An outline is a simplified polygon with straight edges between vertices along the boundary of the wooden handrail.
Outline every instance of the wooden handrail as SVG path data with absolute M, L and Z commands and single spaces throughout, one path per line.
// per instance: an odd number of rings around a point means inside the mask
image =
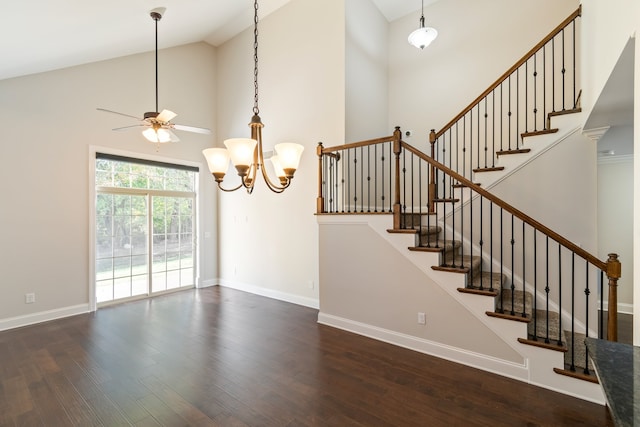
M 368 140 L 360 141 L 331 147 L 323 148 L 321 154 L 326 154 L 330 153 L 349 149 L 353 148 L 357 148 L 366 146 L 379 144 L 389 142 L 393 142 L 395 137 L 394 135 L 389 136 Z
M 402 142 L 402 147 L 430 164 L 455 179 L 461 184 L 468 187 L 521 220 L 532 227 L 543 233 L 603 271 L 608 272 L 607 262 L 602 261 L 593 255 L 573 243 L 559 234 L 530 217 L 508 203 L 497 197 L 488 191 L 447 167 L 434 160 L 422 152 L 410 145 Z
M 581 16 L 581 12 L 582 6 L 580 5 L 578 9 L 574 12 L 560 24 L 550 33 L 535 46 L 517 62 L 499 78 L 487 89 L 470 104 L 456 116 L 439 131 L 435 134 L 437 139 L 441 136 L 483 99 L 487 96 L 509 77 L 514 72 L 528 60 L 532 56 L 559 33 L 570 23 L 577 18 Z

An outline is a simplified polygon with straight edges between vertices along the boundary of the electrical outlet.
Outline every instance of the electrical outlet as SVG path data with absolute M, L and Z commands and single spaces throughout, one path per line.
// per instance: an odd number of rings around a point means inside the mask
M 25 303 L 28 304 L 35 303 L 35 293 L 29 293 L 25 294 Z
M 418 324 L 422 325 L 426 325 L 426 314 L 423 312 L 419 312 L 418 315 Z

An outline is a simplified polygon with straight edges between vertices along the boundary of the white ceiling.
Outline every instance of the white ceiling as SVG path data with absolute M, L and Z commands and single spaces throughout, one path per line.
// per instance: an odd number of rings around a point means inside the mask
M 154 50 L 154 24 L 148 12 L 157 7 L 167 7 L 166 12 L 158 27 L 160 49 L 204 40 L 215 47 L 252 25 L 253 2 L 249 0 L 116 0 L 103 1 L 82 0 L 25 0 L 3 2 L 3 31 L 4 37 L 0 38 L 0 50 L 2 57 L 0 64 L 0 80 L 40 72 Z M 372 0 L 388 20 L 392 21 L 420 8 L 419 0 Z M 261 18 L 283 6 L 291 0 L 259 0 Z M 426 6 L 438 0 L 426 0 Z

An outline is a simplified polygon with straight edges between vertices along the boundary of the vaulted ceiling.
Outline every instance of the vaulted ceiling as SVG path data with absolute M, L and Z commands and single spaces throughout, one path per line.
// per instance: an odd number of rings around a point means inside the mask
M 223 43 L 252 24 L 253 2 L 249 0 L 114 0 L 106 1 L 70 0 L 31 0 L 3 2 L 3 36 L 0 40 L 0 50 L 2 57 L 0 64 L 0 80 L 13 77 L 154 50 L 154 24 L 148 12 L 157 7 L 166 7 L 167 11 L 159 24 L 159 47 L 163 48 L 201 41 L 205 41 L 215 46 Z M 420 2 L 416 0 L 372 0 L 388 20 L 392 21 L 420 8 Z M 259 0 L 260 17 L 264 17 L 292 0 Z M 437 0 L 426 0 L 425 5 L 432 3 Z

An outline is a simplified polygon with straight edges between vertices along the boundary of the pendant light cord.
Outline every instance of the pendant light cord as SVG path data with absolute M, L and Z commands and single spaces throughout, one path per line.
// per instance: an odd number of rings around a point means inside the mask
M 258 80 L 258 1 L 256 0 L 254 2 L 254 102 L 253 111 L 254 115 L 258 115 L 259 111 Z

